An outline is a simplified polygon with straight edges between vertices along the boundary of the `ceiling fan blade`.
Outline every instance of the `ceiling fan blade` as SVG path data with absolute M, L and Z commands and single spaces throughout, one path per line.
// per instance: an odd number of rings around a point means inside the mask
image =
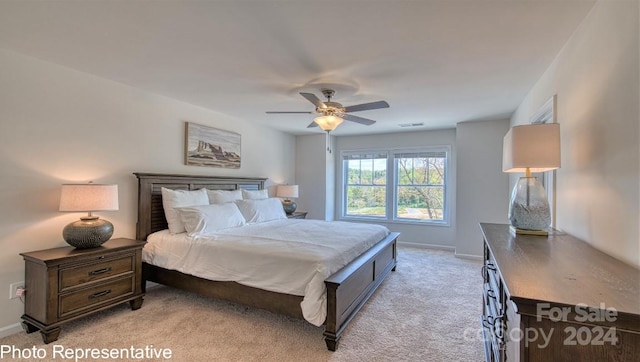
M 327 106 L 315 95 L 311 93 L 307 93 L 301 92 L 300 95 L 301 95 L 312 103 L 318 108 L 327 108 Z
M 310 123 L 307 127 L 308 128 L 318 127 L 317 126 L 319 125 L 314 121 Z
M 376 121 L 369 119 L 352 115 L 346 114 L 345 114 L 342 118 L 346 120 L 362 124 L 367 126 L 376 123 Z
M 348 112 L 347 113 L 360 111 L 377 109 L 384 108 L 389 108 L 389 104 L 385 101 L 376 101 L 378 102 L 374 102 L 361 104 L 345 107 L 345 112 Z
M 270 114 L 311 114 L 315 112 L 307 111 L 268 111 L 265 113 Z

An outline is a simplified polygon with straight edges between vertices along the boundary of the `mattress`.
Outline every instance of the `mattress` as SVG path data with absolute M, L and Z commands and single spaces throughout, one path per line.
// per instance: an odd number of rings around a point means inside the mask
M 186 233 L 172 234 L 165 230 L 150 234 L 143 250 L 143 261 L 156 266 L 216 281 L 233 281 L 248 286 L 280 293 L 302 296 L 301 308 L 303 316 L 307 321 L 317 326 L 323 325 L 326 315 L 326 292 L 324 280 L 354 259 L 389 234 L 389 230 L 382 225 L 299 219 L 284 219 L 219 230 L 212 234 L 189 237 Z

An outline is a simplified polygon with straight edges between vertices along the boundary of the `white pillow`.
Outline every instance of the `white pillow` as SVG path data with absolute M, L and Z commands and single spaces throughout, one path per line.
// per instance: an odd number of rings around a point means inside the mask
M 161 188 L 162 198 L 165 215 L 168 225 L 169 231 L 174 234 L 185 232 L 184 226 L 175 208 L 198 205 L 209 205 L 209 200 L 207 194 L 206 189 L 201 189 L 193 191 L 185 190 L 173 190 L 165 188 Z
M 258 190 L 244 190 L 243 188 L 242 193 L 242 199 L 246 200 L 255 199 L 266 199 L 270 196 L 268 196 L 268 192 L 266 189 Z
M 287 218 L 280 200 L 276 198 L 269 198 L 265 199 L 241 200 L 235 202 L 247 223 L 256 223 Z
M 223 203 L 221 204 L 214 204 L 208 205 L 177 208 L 182 221 L 189 236 L 193 236 L 203 234 L 209 234 L 221 229 L 236 227 L 245 225 L 245 219 L 235 203 Z
M 234 190 L 230 191 L 226 190 L 207 190 L 210 205 L 211 204 L 217 204 L 230 202 L 234 202 L 238 200 L 242 200 L 243 198 L 241 190 Z

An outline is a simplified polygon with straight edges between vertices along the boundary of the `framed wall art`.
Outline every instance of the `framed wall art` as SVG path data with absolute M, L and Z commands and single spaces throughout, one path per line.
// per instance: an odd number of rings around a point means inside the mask
M 206 126 L 190 122 L 185 122 L 185 165 L 231 168 L 240 168 L 241 162 L 241 135 L 237 133 Z

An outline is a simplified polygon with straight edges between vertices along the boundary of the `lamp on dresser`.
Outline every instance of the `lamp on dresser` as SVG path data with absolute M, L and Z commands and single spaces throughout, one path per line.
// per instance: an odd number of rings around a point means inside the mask
M 298 198 L 298 185 L 281 185 L 277 187 L 276 196 L 284 198 L 283 202 L 283 206 L 285 213 L 289 215 L 294 213 L 297 207 L 296 203 L 290 200 L 290 198 Z
M 511 196 L 508 215 L 512 230 L 518 233 L 524 233 L 542 235 L 548 235 L 548 229 L 551 225 L 551 217 L 550 208 L 546 192 L 543 186 L 537 178 L 531 176 L 531 172 L 544 172 L 560 168 L 560 128 L 558 123 L 545 123 L 543 124 L 532 124 L 512 127 L 505 136 L 503 142 L 503 171 L 508 173 L 517 172 L 524 172 L 525 176 L 518 179 Z
M 88 212 L 88 215 L 80 218 L 80 220 L 73 222 L 65 226 L 63 230 L 63 238 L 69 244 L 77 248 L 91 248 L 100 246 L 105 242 L 110 239 L 113 234 L 114 228 L 112 223 L 92 214 L 95 211 L 114 211 L 119 209 L 118 198 L 118 186 L 115 184 L 97 184 L 90 183 L 86 184 L 62 184 L 59 211 L 70 212 Z

